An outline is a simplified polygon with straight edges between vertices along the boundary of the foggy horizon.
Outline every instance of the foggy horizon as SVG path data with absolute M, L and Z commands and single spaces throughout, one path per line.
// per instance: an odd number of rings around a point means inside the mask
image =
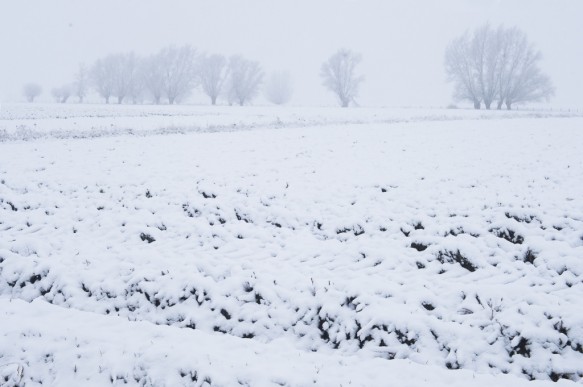
M 61 386 L 211 386 L 516 387 L 575 387 L 583 383 L 583 74 L 583 0 L 99 0 L 0 0 L 0 199 L 0 387 Z
M 52 101 L 50 89 L 71 81 L 80 62 L 90 65 L 107 54 L 132 51 L 140 55 L 150 55 L 169 45 L 190 45 L 202 53 L 230 55 L 240 54 L 261 64 L 266 75 L 280 70 L 291 73 L 294 91 L 290 105 L 336 106 L 335 98 L 321 85 L 320 70 L 323 61 L 340 48 L 347 48 L 363 55 L 357 72 L 365 76 L 357 101 L 359 106 L 446 106 L 453 102 L 452 85 L 446 81 L 444 66 L 444 50 L 452 39 L 485 23 L 519 27 L 542 54 L 541 69 L 550 77 L 556 89 L 555 95 L 544 107 L 583 108 L 583 96 L 579 89 L 583 82 L 583 46 L 575 40 L 583 34 L 580 18 L 583 13 L 583 3 L 575 0 L 554 2 L 552 8 L 543 0 L 488 1 L 480 4 L 467 0 L 456 0 L 438 4 L 426 0 L 413 2 L 352 1 L 344 0 L 270 2 L 266 0 L 239 1 L 225 0 L 209 3 L 175 0 L 163 3 L 135 0 L 119 3 L 111 0 L 89 3 L 61 0 L 49 3 L 37 1 L 3 3 L 0 15 L 0 40 L 5 52 L 0 69 L 0 102 L 23 102 L 22 87 L 26 82 L 37 82 L 44 88 L 38 102 Z M 198 90 L 182 103 L 208 104 L 207 98 Z M 259 105 L 267 103 L 262 95 L 252 104 Z M 92 92 L 88 102 L 101 101 Z

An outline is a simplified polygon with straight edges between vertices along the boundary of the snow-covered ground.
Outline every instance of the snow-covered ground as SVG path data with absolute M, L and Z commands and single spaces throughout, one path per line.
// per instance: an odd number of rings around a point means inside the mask
M 350 109 L 293 107 L 183 106 L 90 105 L 68 104 L 4 104 L 0 109 L 0 141 L 37 139 L 42 138 L 82 138 L 121 135 L 140 135 L 199 132 L 236 131 L 261 128 L 268 129 L 295 127 L 327 126 L 351 123 L 391 123 L 447 120 L 534 117 L 570 117 L 580 113 L 544 111 L 489 111 L 400 108 L 396 109 L 368 108 Z
M 97 385 L 126 383 L 137 385 L 400 385 L 543 385 L 559 379 L 567 386 L 583 378 L 583 118 L 532 112 L 480 112 L 451 110 L 210 108 L 194 107 L 44 107 L 36 113 L 27 106 L 3 107 L 0 124 L 5 134 L 0 147 L 0 377 L 26 380 L 27 385 Z

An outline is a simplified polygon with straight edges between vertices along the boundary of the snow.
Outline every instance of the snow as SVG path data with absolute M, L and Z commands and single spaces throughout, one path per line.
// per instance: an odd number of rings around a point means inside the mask
M 185 106 L 175 105 L 144 106 L 139 105 L 17 104 L 5 104 L 0 111 L 0 141 L 21 140 L 44 138 L 81 138 L 107 136 L 228 131 L 237 131 L 260 128 L 269 129 L 277 128 L 326 126 L 351 123 L 393 123 L 415 121 L 422 121 L 532 117 L 565 117 L 582 116 L 578 113 L 544 111 L 501 111 L 487 112 L 483 111 L 403 108 L 367 108 L 351 109 L 292 107 Z
M 2 111 L 0 126 L 7 134 L 0 146 L 0 336 L 0 371 L 16 376 L 21 366 L 26 385 L 100 385 L 125 381 L 135 385 L 190 385 L 195 372 L 200 386 L 206 377 L 214 385 L 348 385 L 526 385 L 528 378 L 542 385 L 562 377 L 581 382 L 583 374 L 583 202 L 583 157 L 581 152 L 583 117 L 531 112 L 487 112 L 405 109 L 303 109 L 167 107 L 44 106 L 38 112 L 17 104 Z M 18 122 L 26 122 L 29 135 L 16 137 Z M 175 131 L 168 130 L 171 120 L 182 120 Z M 66 123 L 78 119 L 78 129 Z
M 0 335 L 7 349 L 25 347 L 25 351 L 15 354 L 20 362 L 33 364 L 24 375 L 32 380 L 26 385 L 39 385 L 38 381 L 43 380 L 45 385 L 65 386 L 80 385 L 87 386 L 120 385 L 124 384 L 146 386 L 224 385 L 263 386 L 286 385 L 372 386 L 378 385 L 421 386 L 479 386 L 508 385 L 530 387 L 544 386 L 544 382 L 531 382 L 508 375 L 483 375 L 465 370 L 453 372 L 437 366 L 421 365 L 405 360 L 365 359 L 353 356 L 307 352 L 296 349 L 286 339 L 278 339 L 266 344 L 250 340 L 198 330 L 180 330 L 165 326 L 157 326 L 143 322 L 133 322 L 54 306 L 38 299 L 31 303 L 0 298 L 3 329 Z M 17 374 L 17 364 L 13 363 L 1 368 L 11 375 Z M 572 385 L 563 379 L 558 385 Z

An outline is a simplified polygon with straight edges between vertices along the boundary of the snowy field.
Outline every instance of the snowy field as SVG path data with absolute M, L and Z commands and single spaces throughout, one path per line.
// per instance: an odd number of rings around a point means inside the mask
M 583 381 L 583 117 L 564 113 L 512 112 L 478 112 L 466 110 L 189 107 L 7 105 L 0 112 L 0 386 L 26 385 L 253 386 L 511 386 L 576 385 Z
M 254 129 L 270 129 L 342 125 L 348 124 L 395 123 L 447 120 L 543 117 L 570 117 L 577 114 L 563 111 L 521 111 L 493 111 L 489 112 L 472 110 L 396 108 L 391 109 L 373 108 L 346 109 L 330 108 L 284 107 L 193 106 L 165 105 L 160 106 L 49 104 L 6 104 L 0 107 L 0 142 L 14 140 L 24 140 L 46 138 L 82 138 L 106 136 L 163 134 L 177 133 L 235 131 Z

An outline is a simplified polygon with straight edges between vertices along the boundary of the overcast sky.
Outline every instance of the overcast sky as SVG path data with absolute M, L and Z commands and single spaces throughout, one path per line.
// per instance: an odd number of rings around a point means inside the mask
M 541 66 L 551 77 L 558 91 L 550 106 L 583 108 L 583 0 L 417 0 L 399 1 L 377 0 L 127 0 L 84 1 L 80 0 L 0 0 L 0 101 L 22 100 L 21 87 L 26 81 L 36 81 L 44 87 L 46 100 L 51 88 L 71 81 L 79 62 L 90 64 L 99 57 L 110 53 L 134 50 L 140 54 L 149 54 L 168 44 L 190 44 L 202 51 L 228 55 L 239 54 L 261 62 L 265 71 L 288 70 L 293 76 L 295 93 L 292 103 L 298 105 L 332 105 L 336 100 L 322 88 L 319 73 L 321 63 L 341 46 L 361 53 L 364 57 L 359 69 L 366 77 L 358 101 L 361 106 L 445 106 L 451 102 L 451 86 L 446 82 L 443 63 L 444 49 L 451 39 L 486 22 L 516 26 L 525 31 L 544 55 Z M 207 102 L 194 94 L 191 102 Z

